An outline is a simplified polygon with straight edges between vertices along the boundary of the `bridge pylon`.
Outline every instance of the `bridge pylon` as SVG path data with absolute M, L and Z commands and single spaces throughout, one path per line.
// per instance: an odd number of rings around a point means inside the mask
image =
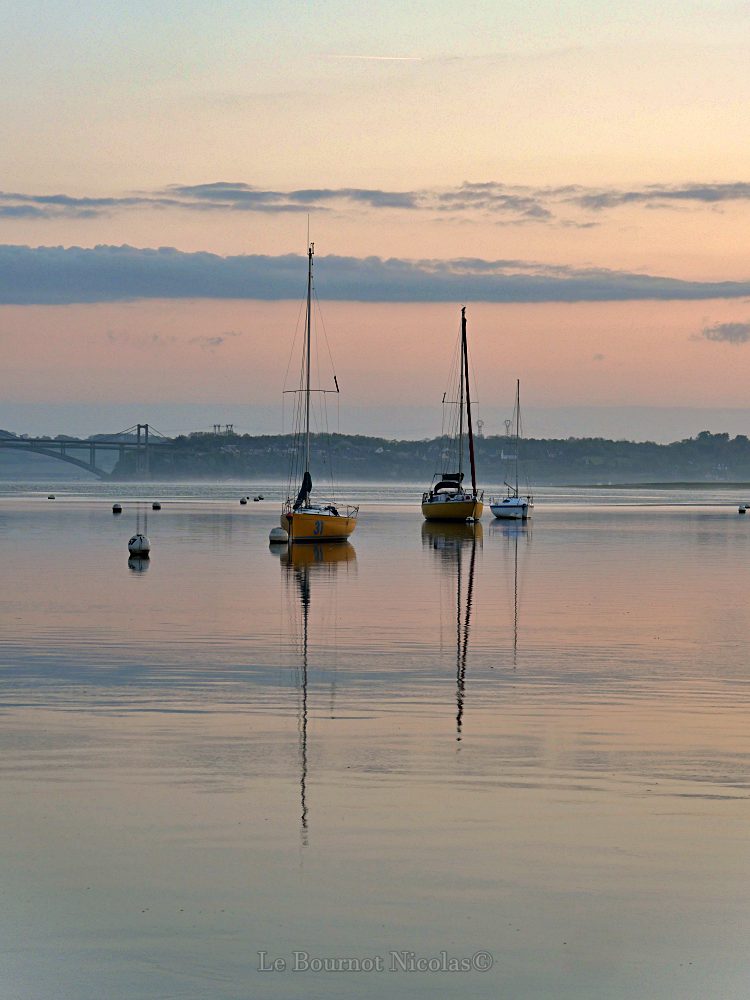
M 136 472 L 139 477 L 148 480 L 150 476 L 149 426 L 148 422 L 144 424 L 139 423 L 136 425 L 137 433 L 136 466 Z

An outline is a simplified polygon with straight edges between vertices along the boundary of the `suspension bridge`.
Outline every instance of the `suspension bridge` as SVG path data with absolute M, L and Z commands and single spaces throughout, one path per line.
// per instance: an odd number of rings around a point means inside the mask
M 135 453 L 135 474 L 144 479 L 150 479 L 151 450 L 169 439 L 147 423 L 139 423 L 114 434 L 97 436 L 86 439 L 65 438 L 0 436 L 0 449 L 38 454 L 63 461 L 85 470 L 102 479 L 108 478 L 110 473 L 99 464 L 102 453 L 118 452 L 118 461 L 130 453 Z

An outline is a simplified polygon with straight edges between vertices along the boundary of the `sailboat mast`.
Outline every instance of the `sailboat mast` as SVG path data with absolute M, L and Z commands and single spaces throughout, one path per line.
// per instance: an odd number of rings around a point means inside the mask
M 308 247 L 308 276 L 306 322 L 306 411 L 305 434 L 305 474 L 309 474 L 310 470 L 310 397 L 311 375 L 311 310 L 312 276 L 314 244 L 310 243 Z
M 465 373 L 465 378 L 462 376 L 462 387 L 465 380 L 469 450 L 473 493 L 476 495 L 477 489 L 476 482 L 475 459 L 473 432 L 472 426 L 469 378 L 468 351 L 467 345 L 466 324 L 465 307 L 462 307 L 462 352 L 463 358 L 462 373 Z
M 458 441 L 458 471 L 460 475 L 463 471 L 463 418 L 464 396 L 464 370 L 463 357 L 465 333 L 465 307 L 462 307 L 462 314 L 461 355 L 459 362 L 459 377 L 460 381 L 459 394 L 459 418 Z
M 516 497 L 519 497 L 519 483 L 518 474 L 519 452 L 520 428 L 520 379 L 517 379 L 516 410 L 516 435 L 515 458 L 515 489 Z

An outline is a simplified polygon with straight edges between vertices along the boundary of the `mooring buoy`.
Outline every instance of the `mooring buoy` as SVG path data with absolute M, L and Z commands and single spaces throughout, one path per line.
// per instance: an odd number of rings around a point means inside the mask
M 119 503 L 114 503 L 112 509 L 113 514 L 120 514 L 122 511 L 122 505 Z
M 142 533 L 137 533 L 130 538 L 128 545 L 128 549 L 131 555 L 146 558 L 149 554 L 151 545 L 148 537 Z

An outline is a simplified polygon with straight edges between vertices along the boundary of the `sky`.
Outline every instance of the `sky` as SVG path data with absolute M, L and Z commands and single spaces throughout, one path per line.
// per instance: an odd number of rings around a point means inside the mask
M 706 430 L 750 433 L 750 134 L 748 130 L 750 10 L 746 2 L 634 2 L 612 9 L 597 0 L 451 3 L 134 1 L 130 4 L 4 1 L 0 5 L 4 49 L 0 97 L 0 427 L 17 432 L 91 434 L 149 421 L 171 434 L 231 421 L 244 432 L 282 431 L 282 391 L 305 289 L 308 231 L 316 249 L 316 290 L 342 393 L 336 420 L 340 431 L 412 438 L 436 435 L 461 304 L 466 304 L 479 410 L 485 433 L 501 433 L 520 377 L 527 434 L 673 440 Z

